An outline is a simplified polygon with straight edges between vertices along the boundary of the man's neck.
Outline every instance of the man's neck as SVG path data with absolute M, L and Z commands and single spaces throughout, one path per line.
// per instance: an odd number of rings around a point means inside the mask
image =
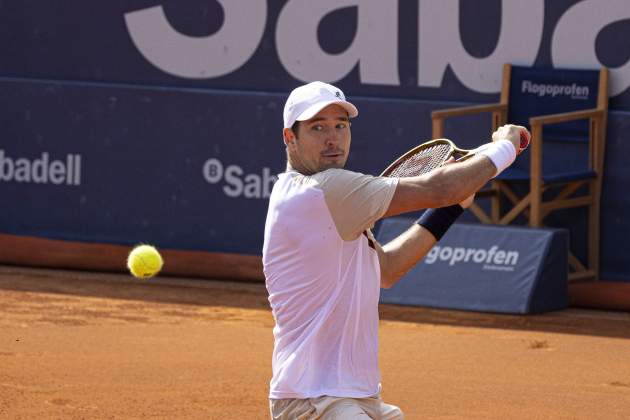
M 303 175 L 307 175 L 308 176 L 312 175 L 317 172 L 308 171 L 300 165 L 294 165 L 289 161 L 287 161 L 286 171 L 288 172 L 291 171 L 299 173 Z

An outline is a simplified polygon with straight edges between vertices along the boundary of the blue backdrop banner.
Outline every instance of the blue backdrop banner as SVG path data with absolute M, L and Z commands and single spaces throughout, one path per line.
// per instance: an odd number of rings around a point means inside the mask
M 432 1 L 188 0 L 134 0 L 42 2 L 31 0 L 0 1 L 0 195 L 5 203 L 0 221 L 0 232 L 60 239 L 127 244 L 149 240 L 163 247 L 252 254 L 260 254 L 268 195 L 277 173 L 284 169 L 285 161 L 281 133 L 282 108 L 289 91 L 304 81 L 321 80 L 337 84 L 361 110 L 353 125 L 353 140 L 348 169 L 377 175 L 394 157 L 431 136 L 430 111 L 462 105 L 497 101 L 501 85 L 501 66 L 506 62 L 524 66 L 593 69 L 606 65 L 610 70 L 610 105 L 602 198 L 601 265 L 603 278 L 630 281 L 630 270 L 624 253 L 630 237 L 630 220 L 624 217 L 630 207 L 630 197 L 625 192 L 630 170 L 624 158 L 630 121 L 630 9 L 624 1 Z M 489 139 L 490 118 L 486 115 L 449 121 L 444 133 L 461 147 L 472 148 Z M 571 229 L 571 246 L 584 255 L 583 226 L 565 215 L 553 225 Z
M 625 1 L 534 0 L 524 1 L 408 1 L 390 0 L 368 1 L 254 0 L 114 0 L 95 2 L 67 0 L 62 3 L 29 0 L 4 0 L 0 5 L 0 76 L 283 92 L 306 80 L 334 81 L 356 95 L 475 102 L 495 101 L 500 88 L 502 63 L 570 68 L 595 68 L 603 65 L 611 68 L 611 108 L 630 110 L 630 61 L 627 56 L 630 36 L 630 9 Z

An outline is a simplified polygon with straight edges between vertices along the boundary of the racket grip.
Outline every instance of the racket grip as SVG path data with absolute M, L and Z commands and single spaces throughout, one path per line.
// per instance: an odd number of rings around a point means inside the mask
M 517 150 L 517 155 L 521 153 L 529 146 L 531 139 L 529 132 L 525 129 L 521 129 L 520 132 L 520 146 L 518 152 Z

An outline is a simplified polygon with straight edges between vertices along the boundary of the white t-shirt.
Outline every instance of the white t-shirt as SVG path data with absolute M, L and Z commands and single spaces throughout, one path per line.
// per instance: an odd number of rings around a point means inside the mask
M 281 174 L 271 193 L 265 229 L 263 262 L 269 298 L 276 324 L 273 332 L 275 340 L 272 365 L 273 375 L 270 385 L 270 399 L 311 398 L 319 396 L 366 397 L 378 393 L 380 385 L 380 372 L 378 366 L 378 304 L 380 289 L 380 268 L 377 254 L 371 243 L 373 237 L 369 229 L 387 211 L 397 184 L 397 178 L 374 177 L 340 169 L 329 169 L 308 177 L 292 171 Z

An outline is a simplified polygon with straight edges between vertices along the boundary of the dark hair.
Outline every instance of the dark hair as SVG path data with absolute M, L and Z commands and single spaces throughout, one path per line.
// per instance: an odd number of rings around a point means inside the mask
M 297 136 L 298 138 L 300 123 L 300 121 L 295 121 L 291 128 L 296 138 Z

